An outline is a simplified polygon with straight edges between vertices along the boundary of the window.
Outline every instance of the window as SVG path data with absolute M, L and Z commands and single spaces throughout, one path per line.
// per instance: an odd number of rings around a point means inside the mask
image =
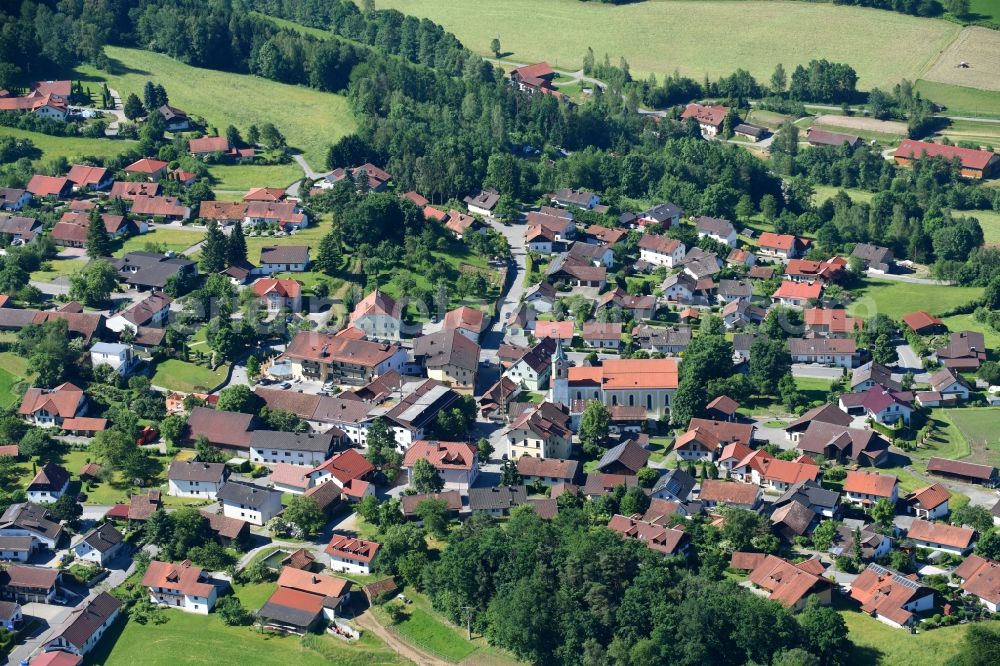
M 634 404 L 635 400 L 634 395 L 630 394 L 629 397 L 629 405 L 630 407 L 635 405 Z

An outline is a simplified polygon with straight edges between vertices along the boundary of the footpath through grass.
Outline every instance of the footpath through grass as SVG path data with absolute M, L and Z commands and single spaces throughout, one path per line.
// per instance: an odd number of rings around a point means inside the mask
M 85 81 L 105 81 L 125 98 L 130 92 L 141 96 L 145 82 L 151 80 L 166 87 L 171 105 L 203 118 L 222 132 L 231 123 L 244 133 L 251 124 L 274 123 L 287 139 L 289 146 L 302 150 L 310 164 L 317 169 L 323 166 L 327 146 L 355 129 L 356 124 L 345 97 L 300 86 L 283 84 L 253 76 L 192 67 L 164 55 L 142 50 L 108 46 L 105 51 L 114 63 L 111 74 L 91 67 L 79 67 Z

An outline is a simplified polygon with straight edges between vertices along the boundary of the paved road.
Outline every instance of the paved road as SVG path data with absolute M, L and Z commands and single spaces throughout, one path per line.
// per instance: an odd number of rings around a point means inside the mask
M 498 315 L 491 329 L 486 332 L 481 341 L 481 359 L 487 360 L 495 365 L 498 359 L 497 352 L 503 340 L 506 321 L 521 300 L 525 291 L 526 265 L 527 252 L 524 241 L 524 225 L 505 225 L 494 222 L 490 226 L 506 238 L 510 247 L 516 273 L 503 297 Z
M 306 178 L 310 180 L 316 180 L 326 175 L 326 173 L 314 171 L 301 154 L 294 154 L 293 159 L 303 171 Z M 298 197 L 302 180 L 297 180 L 287 188 L 288 195 L 292 197 Z
M 913 349 L 906 343 L 896 345 L 897 354 L 899 358 L 896 369 L 899 372 L 893 373 L 893 378 L 900 382 L 903 375 L 907 372 L 913 373 L 915 383 L 928 383 L 930 379 L 930 374 L 924 371 L 922 363 Z
M 918 284 L 941 286 L 950 286 L 956 284 L 952 281 L 941 280 L 926 278 L 920 278 L 902 274 L 870 274 L 871 276 L 880 279 Z
M 51 296 L 65 296 L 69 294 L 70 287 L 68 278 L 59 277 L 54 280 L 49 282 L 45 282 L 36 280 L 30 280 L 29 284 L 39 289 L 44 294 Z

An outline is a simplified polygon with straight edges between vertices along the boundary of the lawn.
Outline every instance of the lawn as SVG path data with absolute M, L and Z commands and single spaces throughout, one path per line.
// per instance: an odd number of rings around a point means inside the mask
M 466 0 L 382 0 L 377 6 L 433 19 L 458 36 L 467 47 L 487 55 L 491 41 L 496 35 L 512 61 L 524 63 L 544 60 L 569 71 L 578 70 L 589 45 L 600 60 L 606 51 L 614 64 L 623 55 L 628 61 L 633 75 L 644 76 L 653 71 L 663 76 L 677 70 L 700 81 L 706 75 L 715 78 L 743 68 L 765 81 L 780 61 L 788 71 L 817 57 L 851 64 L 860 76 L 859 87 L 891 86 L 903 78 L 914 79 L 955 38 L 961 28 L 947 22 L 870 9 L 800 2 L 663 0 L 621 5 L 571 0 L 510 0 L 495 3 L 473 2 Z M 908 44 L 905 51 L 898 49 L 898 43 Z
M 916 82 L 916 90 L 931 100 L 947 107 L 946 112 L 950 114 L 972 116 L 995 117 L 1000 116 L 1000 92 L 934 82 L 922 79 Z
M 17 384 L 30 376 L 26 359 L 11 352 L 1 352 L 0 357 L 0 407 L 9 407 L 19 400 L 12 389 Z
M 385 612 L 377 608 L 376 616 L 382 624 L 395 631 L 405 640 L 433 654 L 452 662 L 461 661 L 476 651 L 476 646 L 463 637 L 457 628 L 447 626 L 430 612 L 411 604 L 406 607 L 407 617 L 398 624 L 392 625 Z
M 159 364 L 152 379 L 154 385 L 181 392 L 204 392 L 215 387 L 226 379 L 228 368 L 223 365 L 213 371 L 204 366 L 175 359 L 167 359 Z
M 978 220 L 983 231 L 985 244 L 1000 244 L 1000 212 L 981 210 L 953 210 L 952 215 L 958 217 L 958 216 L 973 217 Z M 1000 137 L 997 142 L 1000 146 Z
M 1000 464 L 1000 437 L 997 426 L 1000 422 L 1000 408 L 958 408 L 945 410 L 945 415 L 954 424 L 965 440 L 972 453 L 969 460 L 973 462 L 988 464 L 995 466 Z
M 252 188 L 259 187 L 286 187 L 299 180 L 303 177 L 303 171 L 296 163 L 291 162 L 287 164 L 269 165 L 214 165 L 209 168 L 210 173 L 218 182 L 213 185 L 214 189 L 234 192 L 245 192 Z
M 942 318 L 942 322 L 947 326 L 950 331 L 957 331 L 968 330 L 981 332 L 984 336 L 984 340 L 988 349 L 993 350 L 1000 349 L 1000 334 L 989 326 L 983 323 L 976 321 L 973 315 L 956 315 Z
M 831 388 L 832 380 L 820 378 L 812 378 L 796 377 L 795 382 L 799 391 L 804 394 L 808 402 L 820 401 L 824 401 Z
M 72 275 L 83 268 L 89 262 L 89 258 L 62 259 L 58 258 L 54 258 L 43 263 L 41 268 L 30 275 L 30 279 L 43 282 L 48 282 L 62 276 L 68 276 Z
M 127 501 L 130 493 L 144 492 L 148 489 L 141 489 L 124 482 L 122 476 L 119 472 L 115 472 L 110 482 L 97 483 L 92 487 L 82 486 L 79 490 L 87 495 L 86 505 L 109 505 Z M 89 462 L 98 462 L 95 455 L 91 452 L 86 450 L 72 450 L 63 455 L 61 463 L 73 476 L 74 480 L 78 480 L 78 475 L 83 467 Z M 170 462 L 170 458 L 163 456 L 156 456 L 161 472 L 164 476 L 160 479 L 165 478 L 165 472 Z
M 119 250 L 114 253 L 118 256 L 123 256 L 126 252 L 144 251 L 149 244 L 161 245 L 168 251 L 180 252 L 204 240 L 204 231 L 181 228 L 157 227 L 145 234 L 133 236 L 125 240 Z
M 251 654 L 255 666 L 282 666 L 293 663 L 303 666 L 322 666 L 333 662 L 343 666 L 368 666 L 406 663 L 373 637 L 366 637 L 354 644 L 347 644 L 328 636 L 311 636 L 304 639 L 293 636 L 283 637 L 268 633 L 262 634 L 250 627 L 231 627 L 224 625 L 217 615 L 201 616 L 168 609 L 163 612 L 169 620 L 163 624 L 118 623 L 89 656 L 86 663 L 108 666 L 173 666 L 179 663 L 191 665 L 246 664 Z
M 208 124 L 222 130 L 231 123 L 244 132 L 252 124 L 274 123 L 287 139 L 289 146 L 302 150 L 313 168 L 323 168 L 327 146 L 355 129 L 356 125 L 345 97 L 300 86 L 283 84 L 258 77 L 192 67 L 164 55 L 142 50 L 107 46 L 106 53 L 115 62 L 111 74 L 88 66 L 78 69 L 85 79 L 104 80 L 124 97 L 131 93 L 141 94 L 147 79 L 163 85 L 169 94 L 170 104 L 205 119 Z
M 0 137 L 7 136 L 24 139 L 30 139 L 35 146 L 42 152 L 40 159 L 47 160 L 60 157 L 64 157 L 72 163 L 79 157 L 88 156 L 102 158 L 116 156 L 134 146 L 137 142 L 129 140 L 84 138 L 80 137 L 61 137 L 8 127 L 0 127 Z
M 249 584 L 240 586 L 236 593 L 244 607 L 250 610 L 256 610 L 260 609 L 271 595 L 277 588 L 276 582 L 263 582 L 256 584 Z
M 968 625 L 962 625 L 940 628 L 916 634 L 893 628 L 855 609 L 855 604 L 841 600 L 835 600 L 835 607 L 846 622 L 850 638 L 855 646 L 849 663 L 853 666 L 879 665 L 936 666 L 945 662 L 958 651 Z
M 854 202 L 870 202 L 875 193 L 863 190 L 851 188 L 844 188 L 822 185 L 813 185 L 814 195 L 813 199 L 814 203 L 818 205 L 834 197 L 839 191 L 845 191 Z
M 850 314 L 869 318 L 877 313 L 885 314 L 895 319 L 899 319 L 905 314 L 923 309 L 933 314 L 943 312 L 981 297 L 982 288 L 920 284 L 865 277 L 863 287 L 850 289 L 856 298 L 848 308 Z
M 261 249 L 268 246 L 287 245 L 306 245 L 311 248 L 310 259 L 316 260 L 316 249 L 322 237 L 330 231 L 330 224 L 327 219 L 310 220 L 311 225 L 305 229 L 297 231 L 293 235 L 275 236 L 247 236 L 248 259 L 255 264 L 259 262 Z

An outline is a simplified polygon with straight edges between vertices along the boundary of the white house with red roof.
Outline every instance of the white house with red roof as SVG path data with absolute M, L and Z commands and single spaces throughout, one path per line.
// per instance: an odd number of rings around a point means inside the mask
M 217 598 L 217 589 L 200 568 L 186 560 L 180 563 L 173 563 L 154 560 L 149 563 L 141 584 L 148 589 L 151 603 L 180 609 L 186 612 L 207 615 L 214 606 Z
M 898 500 L 898 482 L 896 476 L 858 470 L 848 471 L 843 487 L 843 491 L 849 501 L 864 505 L 871 505 L 881 499 L 887 499 L 895 505 Z
M 350 324 L 364 332 L 367 338 L 376 340 L 397 341 L 401 339 L 402 316 L 402 306 L 394 298 L 377 289 L 357 303 L 350 316 Z
M 690 103 L 686 107 L 681 116 L 682 121 L 692 117 L 697 121 L 703 135 L 707 137 L 714 137 L 720 133 L 725 119 L 729 113 L 729 108 L 722 106 L 708 105 L 704 105 L 696 103 Z
M 142 176 L 157 184 L 166 174 L 169 164 L 161 160 L 149 158 L 142 158 L 125 167 L 123 171 L 130 176 L 133 175 Z
M 82 389 L 70 383 L 64 383 L 52 389 L 45 389 L 33 387 L 28 389 L 25 394 L 18 411 L 19 415 L 32 424 L 43 427 L 62 426 L 64 420 L 85 414 L 87 407 L 87 399 Z
M 251 288 L 252 293 L 264 304 L 269 313 L 276 313 L 284 310 L 295 313 L 301 310 L 302 283 L 294 279 L 268 278 L 260 278 L 254 282 Z
M 381 545 L 377 542 L 359 539 L 341 534 L 334 533 L 324 552 L 329 556 L 329 568 L 335 571 L 367 575 L 371 573 L 372 564 Z
M 665 266 L 671 269 L 685 259 L 686 248 L 680 241 L 662 235 L 644 234 L 640 239 L 638 245 L 640 252 L 640 259 L 656 266 Z
M 455 442 L 428 440 L 420 440 L 415 442 L 407 449 L 402 466 L 408 473 L 408 483 L 412 483 L 413 469 L 419 459 L 425 459 L 435 467 L 444 482 L 444 489 L 468 490 L 474 483 L 479 473 L 479 463 L 476 448 L 465 442 Z
M 810 303 L 819 299 L 822 294 L 823 285 L 820 281 L 808 282 L 795 282 L 786 280 L 782 282 L 778 289 L 771 296 L 773 302 L 789 307 L 800 309 L 806 308 Z

